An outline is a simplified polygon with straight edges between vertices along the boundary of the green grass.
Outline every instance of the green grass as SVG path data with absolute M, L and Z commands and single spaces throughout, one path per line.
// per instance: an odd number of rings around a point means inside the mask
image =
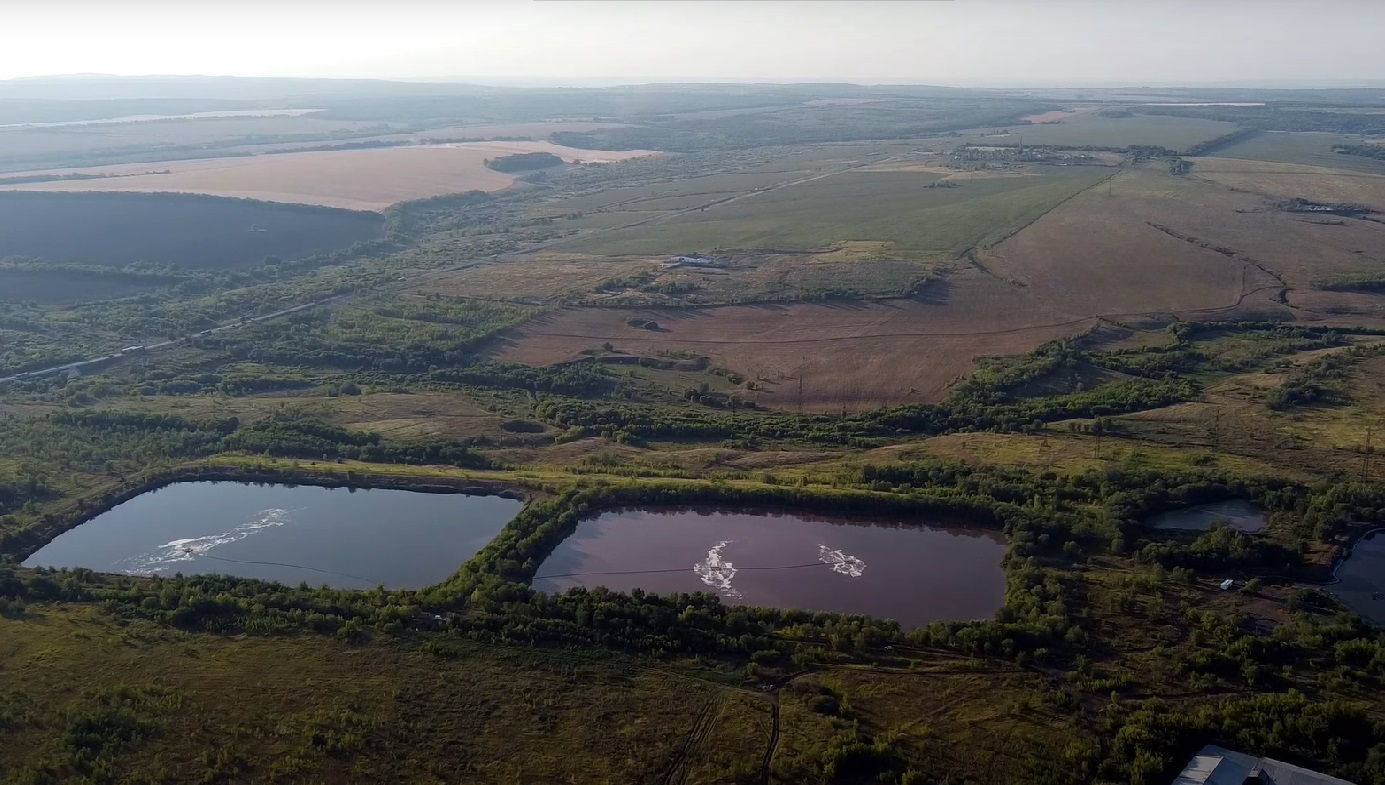
M 653 207 L 645 206 L 652 201 L 661 202 L 674 197 L 704 197 L 701 203 L 729 193 L 747 191 L 769 186 L 793 178 L 791 173 L 771 171 L 758 173 L 731 172 L 676 179 L 633 187 L 613 188 L 586 195 L 576 196 L 541 205 L 535 212 L 545 214 L 562 214 L 574 212 L 617 209 L 638 210 L 675 209 L 668 207 Z M 698 199 L 689 199 L 695 203 L 700 203 Z
M 575 241 L 571 249 L 604 253 L 672 253 L 719 248 L 821 248 L 845 241 L 877 241 L 889 243 L 895 253 L 950 257 L 973 245 L 995 243 L 1042 215 L 1045 211 L 1110 174 L 1105 169 L 1076 169 L 1046 172 L 1042 176 L 968 180 L 960 188 L 932 189 L 926 187 L 942 175 L 925 172 L 848 172 L 762 194 L 662 223 L 642 226 Z
M 1008 126 L 1009 136 L 966 137 L 965 142 L 977 144 L 1017 144 L 1021 135 L 1026 145 L 1089 146 L 1102 147 L 1157 146 L 1181 151 L 1199 143 L 1228 134 L 1237 129 L 1232 123 L 1194 118 L 1184 118 L 1144 115 L 1128 118 L 1109 118 L 1094 112 L 1072 117 L 1061 123 Z
M 1371 174 L 1385 174 L 1385 162 L 1364 157 L 1341 154 L 1332 152 L 1332 146 L 1339 144 L 1362 144 L 1359 138 L 1340 134 L 1324 133 L 1299 133 L 1263 132 L 1244 141 L 1215 152 L 1216 157 L 1256 160 L 1279 163 L 1289 163 L 1341 169 Z

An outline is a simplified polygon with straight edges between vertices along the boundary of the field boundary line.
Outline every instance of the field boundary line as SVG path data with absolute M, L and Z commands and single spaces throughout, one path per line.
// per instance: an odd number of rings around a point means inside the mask
M 1125 171 L 1124 167 L 1117 167 L 1115 171 L 1086 187 L 1082 188 L 1054 204 L 1032 219 L 992 243 L 969 247 L 966 252 L 972 252 L 976 247 L 985 250 L 996 246 L 1015 236 L 1044 218 L 1070 201 L 1113 179 Z

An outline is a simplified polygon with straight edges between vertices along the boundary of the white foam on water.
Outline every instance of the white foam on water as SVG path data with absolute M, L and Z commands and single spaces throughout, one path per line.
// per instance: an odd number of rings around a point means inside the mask
M 708 551 L 706 560 L 695 564 L 692 569 L 705 584 L 717 590 L 722 596 L 730 598 L 740 598 L 741 594 L 732 585 L 732 581 L 737 571 L 731 562 L 722 560 L 722 552 L 732 541 L 720 542 Z
M 861 577 L 866 567 L 866 563 L 857 557 L 845 554 L 840 549 L 831 549 L 819 543 L 819 560 L 831 566 L 834 572 L 853 578 Z
M 285 525 L 291 522 L 289 509 L 272 508 L 260 512 L 255 519 L 240 525 L 227 532 L 199 537 L 173 540 L 160 546 L 154 551 L 118 561 L 115 565 L 130 565 L 121 569 L 128 574 L 145 575 L 161 573 L 180 563 L 192 561 L 218 547 L 245 539 L 261 530 Z

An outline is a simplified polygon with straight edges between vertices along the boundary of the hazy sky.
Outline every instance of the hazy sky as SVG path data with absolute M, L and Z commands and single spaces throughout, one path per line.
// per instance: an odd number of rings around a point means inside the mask
M 1385 78 L 1385 0 L 157 0 L 0 0 L 0 78 L 67 73 L 269 75 L 570 81 L 606 78 L 627 82 L 686 78 L 887 80 L 949 85 L 1241 83 L 1328 81 L 1347 84 Z

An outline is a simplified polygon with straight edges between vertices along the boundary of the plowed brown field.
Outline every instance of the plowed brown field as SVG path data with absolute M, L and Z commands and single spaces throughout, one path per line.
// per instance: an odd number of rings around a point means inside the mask
M 1205 246 L 1210 245 L 1186 229 L 1188 216 L 1211 213 L 1217 221 L 1236 217 L 1235 208 L 1209 186 L 1157 172 L 1126 172 L 1109 184 L 1093 188 L 1053 210 L 1037 222 L 993 248 L 977 253 L 978 261 L 990 272 L 1024 287 L 1034 300 L 1048 304 L 1051 309 L 1074 316 L 1130 317 L 1144 314 L 1215 315 L 1219 318 L 1284 315 L 1277 299 L 1281 285 L 1272 272 Z M 1252 199 L 1247 204 L 1258 208 L 1261 201 Z
M 1063 315 L 1033 304 L 1021 289 L 970 270 L 933 286 L 919 299 L 824 304 L 744 305 L 688 309 L 569 308 L 528 323 L 503 341 L 494 352 L 499 359 L 543 365 L 579 358 L 584 350 L 597 349 L 608 341 L 619 351 L 642 355 L 681 351 L 707 356 L 716 364 L 760 380 L 761 391 L 746 394 L 765 406 L 812 411 L 860 410 L 887 404 L 939 400 L 951 383 L 971 370 L 976 356 L 1023 353 L 1048 340 L 1079 334 L 1095 326 L 1096 319 Z M 629 326 L 632 317 L 657 321 L 658 331 Z

